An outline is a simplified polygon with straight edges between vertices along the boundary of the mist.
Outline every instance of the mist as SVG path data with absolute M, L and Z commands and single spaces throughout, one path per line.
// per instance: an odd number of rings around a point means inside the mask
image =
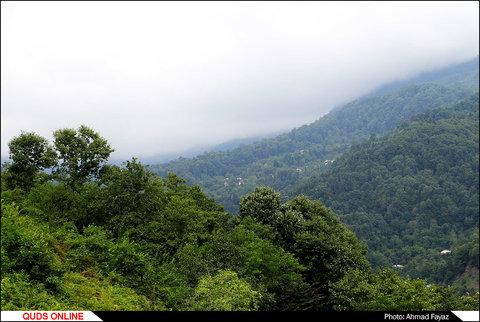
M 34 132 L 51 140 L 53 131 L 62 128 L 77 128 L 82 124 L 89 126 L 106 138 L 116 150 L 111 158 L 124 159 L 171 155 L 236 139 L 271 135 L 313 122 L 336 106 L 346 103 L 386 83 L 406 79 L 417 74 L 471 59 L 479 53 L 479 2 L 149 2 L 100 2 L 2 2 L 1 23 L 1 155 L 8 155 L 8 142 L 23 131 Z

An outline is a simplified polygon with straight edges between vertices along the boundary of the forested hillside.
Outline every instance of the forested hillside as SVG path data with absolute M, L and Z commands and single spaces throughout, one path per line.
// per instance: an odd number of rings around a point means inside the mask
M 404 122 L 393 131 L 381 137 L 376 136 L 355 145 L 334 162 L 328 171 L 308 179 L 293 191 L 293 195 L 304 194 L 310 198 L 320 200 L 333 210 L 349 228 L 353 230 L 360 239 L 368 245 L 370 263 L 375 267 L 402 265 L 404 273 L 414 277 L 428 278 L 432 282 L 455 286 L 458 290 L 467 291 L 478 290 L 479 165 L 479 92 L 450 107 L 437 108 L 414 116 L 408 121 Z M 449 250 L 448 254 L 440 254 L 444 250 Z
M 428 80 L 430 83 L 416 82 L 407 84 L 390 92 L 360 98 L 332 111 L 311 124 L 302 126 L 282 135 L 226 151 L 205 153 L 193 158 L 183 158 L 163 164 L 151 166 L 151 170 L 161 176 L 166 176 L 170 171 L 186 179 L 188 184 L 201 186 L 208 196 L 212 197 L 232 213 L 236 213 L 241 196 L 251 192 L 257 186 L 269 186 L 284 194 L 288 193 L 298 183 L 314 174 L 323 171 L 354 142 L 359 142 L 373 134 L 383 134 L 395 128 L 401 121 L 430 108 L 449 105 L 471 94 L 478 85 L 478 61 L 473 61 L 445 69 L 414 80 Z
M 135 159 L 125 162 L 121 167 L 104 164 L 113 150 L 105 139 L 85 125 L 77 129 L 63 129 L 55 132 L 53 145 L 37 134 L 23 132 L 9 143 L 11 161 L 2 165 L 1 188 L 1 300 L 2 310 L 165 310 L 208 311 L 253 310 L 276 311 L 356 310 L 409 311 L 430 310 L 478 310 L 478 294 L 471 296 L 455 294 L 452 289 L 434 285 L 428 287 L 425 280 L 402 278 L 392 269 L 372 270 L 366 258 L 367 249 L 350 230 L 343 226 L 335 214 L 320 202 L 297 196 L 286 202 L 271 188 L 258 188 L 241 199 L 238 215 L 234 217 L 205 195 L 199 187 L 187 185 L 184 180 L 173 174 L 160 179 Z

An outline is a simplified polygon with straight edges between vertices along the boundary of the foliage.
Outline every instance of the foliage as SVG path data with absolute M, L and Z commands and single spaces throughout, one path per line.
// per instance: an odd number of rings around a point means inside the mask
M 260 294 L 252 289 L 248 283 L 240 279 L 236 273 L 231 271 L 225 271 L 221 270 L 214 276 L 206 276 L 201 278 L 195 290 L 193 301 L 191 309 L 197 311 L 248 311 L 257 309 L 257 302 Z
M 375 268 L 400 264 L 404 266 L 403 272 L 414 277 L 428 277 L 429 281 L 449 285 L 469 267 L 478 268 L 478 224 L 479 202 L 478 179 L 479 175 L 478 158 L 479 127 L 478 118 L 478 93 L 450 107 L 438 108 L 415 116 L 408 122 L 403 123 L 395 130 L 382 137 L 373 137 L 351 148 L 326 172 L 313 177 L 299 185 L 292 195 L 303 193 L 313 199 L 321 200 L 335 211 L 341 219 L 369 248 L 369 260 Z M 440 254 L 445 249 L 453 251 L 453 258 Z
M 2 310 L 10 311 L 19 310 L 60 310 L 67 309 L 67 306 L 62 305 L 62 303 L 52 295 L 47 292 L 41 284 L 34 285 L 25 273 L 17 273 L 3 274 L 2 272 L 1 287 L 1 304 Z
M 240 203 L 238 218 L 250 217 L 256 221 L 260 222 L 266 225 L 272 225 L 274 220 L 274 216 L 279 209 L 281 204 L 280 198 L 280 194 L 275 192 L 272 188 L 265 187 L 265 188 L 256 187 L 253 193 L 243 196 Z
M 132 290 L 126 287 L 116 285 L 112 285 L 101 277 L 93 274 L 82 273 L 67 273 L 65 277 L 65 282 L 63 291 L 63 295 L 66 299 L 68 310 L 95 310 L 100 311 L 104 310 L 129 311 L 135 311 L 152 309 L 151 303 L 147 300 L 145 296 L 139 296 Z
M 78 130 L 58 130 L 53 150 L 59 152 L 60 162 L 52 175 L 40 174 L 46 164 L 39 161 L 45 153 L 34 154 L 30 163 L 36 174 L 24 177 L 24 185 L 12 185 L 3 176 L 14 175 L 9 165 L 2 167 L 2 216 L 1 262 L 2 284 L 1 300 L 2 308 L 12 310 L 292 310 L 384 310 L 445 310 L 474 308 L 479 294 L 457 297 L 452 289 L 439 286 L 427 287 L 426 280 L 411 279 L 391 270 L 371 271 L 365 246 L 323 203 L 300 195 L 289 198 L 268 187 L 255 187 L 240 199 L 238 216 L 233 216 L 196 186 L 187 185 L 187 180 L 170 173 L 160 178 L 134 158 L 121 166 L 103 165 L 113 148 L 96 133 L 84 126 Z M 461 230 L 455 230 L 458 246 L 452 256 L 443 258 L 445 263 L 434 273 L 450 272 L 443 282 L 457 281 L 458 273 L 467 265 L 473 273 L 478 265 L 478 247 L 471 238 L 461 235 Z M 413 123 L 419 129 L 424 122 L 441 123 L 448 129 L 463 125 L 464 130 L 457 130 L 461 138 L 468 136 L 471 127 L 467 115 L 474 115 L 469 101 L 456 105 L 453 112 L 447 109 L 417 117 Z M 462 192 L 457 199 L 471 201 L 464 213 L 475 210 L 476 205 L 467 193 Z M 388 137 L 411 131 L 408 122 Z M 451 222 L 448 211 L 443 218 L 436 218 L 437 225 Z M 473 187 L 478 182 L 465 175 L 462 180 Z M 360 199 L 352 199 L 353 204 L 344 201 L 345 207 L 359 206 Z M 406 226 L 424 229 L 423 223 L 419 220 Z M 382 139 L 372 138 L 368 142 L 381 147 Z M 464 145 L 462 140 L 454 140 L 461 154 Z M 468 226 L 474 219 L 468 219 L 454 227 Z M 412 246 L 408 251 L 418 256 L 422 251 Z M 441 136 L 442 140 L 450 143 L 451 136 Z M 435 190 L 435 182 L 428 182 L 432 186 L 423 188 Z M 408 201 L 408 195 L 403 195 L 399 203 Z M 449 173 L 438 165 L 438 173 Z M 453 158 L 459 158 L 459 151 L 453 151 Z M 367 208 L 353 208 L 366 213 Z M 402 243 L 398 237 L 391 242 Z M 455 126 L 448 126 L 451 118 Z M 395 149 L 387 148 L 394 155 Z M 343 180 L 337 180 L 339 188 Z M 448 210 L 457 209 L 450 205 Z
M 28 133 L 22 132 L 19 136 L 12 139 L 8 144 L 9 148 L 11 163 L 6 163 L 2 172 L 2 177 L 8 189 L 13 189 L 17 187 L 27 190 L 37 181 L 42 180 L 42 176 L 38 173 L 42 170 L 52 168 L 56 163 L 56 155 L 52 147 L 48 145 L 48 141 L 44 138 L 32 132 Z
M 459 310 L 468 311 L 479 311 L 480 307 L 480 299 L 479 292 L 476 292 L 474 296 L 462 296 L 460 299 L 461 304 L 460 302 Z
M 55 173 L 59 176 L 74 189 L 79 185 L 86 182 L 91 179 L 99 177 L 103 162 L 107 160 L 113 150 L 105 139 L 101 138 L 99 134 L 82 124 L 77 130 L 71 129 L 63 129 L 53 132 L 55 149 L 58 153 L 59 163 Z
M 48 289 L 56 291 L 61 283 L 62 269 L 58 262 L 59 260 L 57 256 L 49 250 L 53 241 L 45 224 L 40 224 L 31 218 L 22 216 L 18 212 L 18 207 L 12 204 L 6 205 L 2 201 L 1 258 L 1 266 L 2 276 L 9 272 L 17 272 L 25 275 L 32 280 L 42 284 Z
M 34 217 L 20 215 L 18 206 L 10 204 L 5 204 L 2 199 L 2 237 L 1 251 L 2 273 L 2 291 L 1 296 L 2 310 L 140 310 L 152 308 L 152 305 L 145 296 L 140 296 L 133 290 L 121 285 L 115 285 L 95 271 L 99 261 L 103 261 L 101 248 L 112 243 L 98 228 L 92 227 L 86 230 L 85 235 L 79 235 L 74 228 L 62 227 L 53 234 L 47 225 L 39 223 Z M 76 247 L 78 240 L 85 240 L 83 250 Z
M 440 311 L 448 309 L 450 302 L 455 301 L 451 291 L 445 291 L 441 288 L 435 286 L 427 285 L 425 280 L 405 278 L 401 279 L 392 269 L 382 269 L 376 274 L 366 274 L 356 270 L 351 271 L 341 280 L 331 285 L 332 298 L 336 310 L 375 311 Z

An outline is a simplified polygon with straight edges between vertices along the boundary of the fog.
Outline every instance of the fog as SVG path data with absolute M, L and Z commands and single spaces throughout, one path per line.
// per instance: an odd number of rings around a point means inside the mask
M 34 132 L 51 140 L 53 131 L 62 128 L 77 128 L 82 124 L 89 126 L 106 138 L 116 150 L 111 157 L 117 159 L 144 158 L 176 153 L 180 156 L 185 150 L 217 144 L 233 139 L 265 135 L 288 130 L 314 121 L 335 107 L 368 92 L 385 83 L 409 78 L 416 74 L 471 59 L 479 53 L 479 2 L 224 2 L 58 2 L 1 2 L 1 155 L 8 155 L 8 142 L 23 131 Z

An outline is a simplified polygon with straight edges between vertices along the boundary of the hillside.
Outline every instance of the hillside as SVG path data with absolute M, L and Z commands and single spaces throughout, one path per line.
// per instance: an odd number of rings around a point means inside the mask
M 85 125 L 77 129 L 62 129 L 55 131 L 53 145 L 34 132 L 23 132 L 9 143 L 11 161 L 2 165 L 1 188 L 1 304 L 3 310 L 24 311 L 40 310 L 111 311 L 307 311 L 353 310 L 416 311 L 478 310 L 478 291 L 475 295 L 455 294 L 452 289 L 436 285 L 427 286 L 425 279 L 403 278 L 391 268 L 373 271 L 366 257 L 367 249 L 350 230 L 343 225 L 335 214 L 320 202 L 297 196 L 282 204 L 279 192 L 264 186 L 241 198 L 238 216 L 233 216 L 205 195 L 198 186 L 187 186 L 184 180 L 172 174 L 165 178 L 158 178 L 134 158 L 120 166 L 105 164 L 112 150 L 108 141 Z
M 416 115 L 393 131 L 383 136 L 371 138 L 353 146 L 334 162 L 328 171 L 308 179 L 293 190 L 292 195 L 303 194 L 310 198 L 320 200 L 337 213 L 341 219 L 369 248 L 368 258 L 374 267 L 404 265 L 404 272 L 414 277 L 429 277 L 430 281 L 451 284 L 464 273 L 476 271 L 478 278 L 479 148 L 479 122 L 478 105 L 478 92 L 448 108 L 438 108 Z M 441 256 L 441 250 L 451 250 L 452 254 Z
M 467 90 L 429 83 L 408 85 L 390 93 L 358 99 L 308 125 L 303 126 L 282 135 L 226 151 L 205 153 L 193 158 L 183 158 L 163 164 L 151 166 L 151 170 L 162 176 L 166 176 L 169 172 L 176 173 L 187 180 L 188 184 L 201 186 L 207 194 L 231 212 L 236 213 L 241 196 L 252 191 L 257 186 L 270 186 L 283 193 L 287 192 L 302 180 L 319 171 L 323 171 L 336 158 L 352 144 L 370 136 L 371 133 L 382 134 L 393 129 L 400 122 L 415 114 L 423 112 L 430 108 L 451 104 L 469 94 Z

